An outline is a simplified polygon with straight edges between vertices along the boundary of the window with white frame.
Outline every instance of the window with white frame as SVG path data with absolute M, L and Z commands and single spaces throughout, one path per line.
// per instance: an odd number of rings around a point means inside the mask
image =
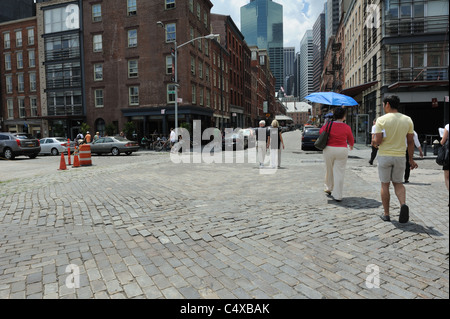
M 205 88 L 201 87 L 199 89 L 199 105 L 203 106 L 204 98 L 204 89 Z
M 23 53 L 21 52 L 17 52 L 17 67 L 18 69 L 22 69 L 23 67 Z
M 172 84 L 168 84 L 167 87 L 167 103 L 175 103 L 176 93 L 176 85 Z
M 28 61 L 30 69 L 31 67 L 35 67 L 36 66 L 35 63 L 35 51 L 33 50 L 29 50 L 28 53 Z
M 130 78 L 134 78 L 138 77 L 138 60 L 134 59 L 128 61 L 128 77 Z
M 195 75 L 195 58 L 193 57 L 191 57 L 191 74 L 194 75 Z
M 7 107 L 8 119 L 13 119 L 14 117 L 14 106 L 13 99 L 7 99 Z
M 137 14 L 137 9 L 136 0 L 127 0 L 127 15 L 129 16 L 133 16 Z
M 38 116 L 37 107 L 37 98 L 35 97 L 30 97 L 30 102 L 31 116 L 35 117 Z
M 194 11 L 194 2 L 193 0 L 189 0 L 189 10 L 192 14 Z
M 98 34 L 93 36 L 93 51 L 96 52 L 101 52 L 102 50 L 102 35 L 100 34 Z
M 206 56 L 209 56 L 209 41 L 205 41 L 204 46 L 204 52 Z
M 176 41 L 176 25 L 175 23 L 171 23 L 166 25 L 166 42 L 172 42 Z
M 133 86 L 129 87 L 129 105 L 139 105 L 139 87 L 137 86 Z
M 205 79 L 208 83 L 210 80 L 210 69 L 209 65 L 205 65 Z
M 197 16 L 198 20 L 201 20 L 201 8 L 199 3 L 197 3 Z
M 102 81 L 103 79 L 103 64 L 101 63 L 96 63 L 98 64 L 94 64 L 94 81 Z
M 95 107 L 104 107 L 104 100 L 103 93 L 103 89 L 96 89 L 95 91 L 94 89 L 95 101 Z
M 16 31 L 16 47 L 22 47 L 22 31 L 20 30 L 21 31 Z
M 207 89 L 206 94 L 206 107 L 210 107 L 211 105 L 211 94 L 210 90 Z
M 135 29 L 131 29 L 133 30 L 128 30 L 128 47 L 137 47 L 137 30 Z
M 11 47 L 10 42 L 10 34 L 11 33 L 7 32 L 3 34 L 4 44 L 4 49 L 9 49 Z
M 102 17 L 101 4 L 96 4 L 92 5 L 92 20 L 93 22 L 97 22 L 102 21 Z
M 37 89 L 36 74 L 35 72 L 31 72 L 29 73 L 30 87 L 30 91 L 35 92 Z
M 27 30 L 28 36 L 28 45 L 34 45 L 35 40 L 34 33 L 34 28 L 31 28 Z
M 6 93 L 11 94 L 9 93 L 13 93 L 13 86 L 12 75 L 6 75 L 6 82 L 5 80 L 6 86 Z
M 175 0 L 165 0 L 165 8 L 167 9 L 171 9 L 175 8 Z
M 207 12 L 204 12 L 204 25 L 207 29 L 208 25 L 208 17 Z
M 21 118 L 22 118 L 26 117 L 25 102 L 24 97 L 18 97 L 19 116 Z
M 6 53 L 5 56 L 5 70 L 11 70 L 12 66 L 11 59 L 11 55 L 10 53 Z
M 203 76 L 203 62 L 201 61 L 199 61 L 198 68 L 198 72 L 199 78 L 201 78 L 202 80 Z
M 173 73 L 173 59 L 172 55 L 168 55 L 167 57 L 166 55 L 166 74 L 168 74 L 168 75 Z
M 192 93 L 192 104 L 196 104 L 196 85 L 194 84 L 192 84 L 191 95 Z
M 18 80 L 18 92 L 24 92 L 24 75 L 23 73 L 19 73 L 17 76 Z

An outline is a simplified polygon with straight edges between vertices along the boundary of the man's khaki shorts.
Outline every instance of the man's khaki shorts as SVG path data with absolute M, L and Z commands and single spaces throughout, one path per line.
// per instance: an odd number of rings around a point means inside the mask
M 402 183 L 404 174 L 405 173 L 406 163 L 405 157 L 382 156 L 378 156 L 378 168 L 379 178 L 382 183 L 387 183 L 391 182 L 398 183 Z

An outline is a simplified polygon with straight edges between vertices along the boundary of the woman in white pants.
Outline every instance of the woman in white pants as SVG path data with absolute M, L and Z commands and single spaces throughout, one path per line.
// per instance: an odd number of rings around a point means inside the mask
M 281 148 L 282 146 L 284 150 L 284 143 L 278 121 L 277 120 L 273 120 L 271 124 L 272 128 L 271 127 L 267 145 L 269 148 L 270 146 L 270 162 L 271 168 L 280 168 L 281 160 Z
M 333 110 L 333 122 L 323 126 L 320 131 L 321 134 L 330 124 L 331 126 L 327 145 L 323 151 L 323 154 L 326 166 L 325 183 L 325 191 L 329 196 L 333 192 L 333 199 L 339 202 L 343 199 L 343 189 L 346 165 L 348 157 L 348 146 L 351 150 L 353 149 L 354 141 L 350 126 L 344 123 L 346 112 L 344 108 L 339 107 Z

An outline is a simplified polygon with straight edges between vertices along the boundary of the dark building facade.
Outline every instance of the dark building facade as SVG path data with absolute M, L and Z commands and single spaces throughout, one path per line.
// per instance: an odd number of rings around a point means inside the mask
M 8 21 L 17 20 L 25 18 L 32 17 L 36 15 L 36 6 L 33 0 L 0 0 L 0 23 Z

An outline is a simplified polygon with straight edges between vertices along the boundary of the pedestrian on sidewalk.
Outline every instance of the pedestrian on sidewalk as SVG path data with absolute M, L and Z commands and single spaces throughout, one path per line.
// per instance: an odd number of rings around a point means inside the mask
M 371 147 L 372 151 L 371 152 L 371 156 L 369 162 L 370 165 L 373 165 L 373 162 L 377 155 L 378 150 L 378 146 L 375 142 L 374 140 L 375 132 L 375 127 L 376 119 L 374 119 L 373 122 L 373 124 L 371 132 L 372 137 L 371 142 Z
M 446 124 L 442 138 L 440 142 L 440 143 L 442 146 L 443 147 L 449 147 L 448 138 L 449 140 L 449 124 Z M 449 190 L 449 164 L 447 161 L 447 163 L 443 165 L 443 169 L 444 173 L 445 183 L 447 190 Z M 447 141 L 447 145 L 446 143 Z
M 326 167 L 325 182 L 325 191 L 329 196 L 333 191 L 333 197 L 338 203 L 343 199 L 343 189 L 346 165 L 348 157 L 348 149 L 353 150 L 354 142 L 354 138 L 350 126 L 344 123 L 346 116 L 346 111 L 343 107 L 334 108 L 333 115 L 333 119 L 328 139 L 327 145 L 323 151 L 323 155 Z M 327 125 L 324 125 L 319 132 L 321 133 L 327 129 Z
M 390 213 L 389 209 L 390 201 L 390 195 L 389 186 L 392 181 L 394 189 L 401 206 L 400 210 L 399 223 L 407 223 L 409 219 L 409 208 L 406 204 L 406 190 L 402 182 L 405 169 L 405 162 L 404 158 L 406 149 L 408 149 L 409 162 L 411 170 L 416 169 L 418 166 L 413 159 L 414 147 L 414 142 L 413 138 L 414 132 L 414 127 L 412 119 L 398 111 L 400 101 L 398 96 L 391 95 L 384 98 L 383 103 L 383 109 L 386 114 L 378 118 L 376 122 L 375 133 L 375 142 L 379 145 L 378 156 L 378 169 L 381 186 L 381 197 L 384 213 L 380 218 L 384 221 L 390 221 Z M 405 136 L 407 139 L 407 148 L 405 144 Z M 383 137 L 383 130 L 385 130 L 385 136 Z
M 409 159 L 408 148 L 406 151 L 406 165 L 404 177 L 404 183 L 409 183 L 410 172 L 410 168 Z M 418 148 L 420 157 L 423 158 L 423 152 L 418 138 L 418 134 L 414 131 L 414 135 L 413 138 L 415 147 Z M 407 139 L 406 141 L 406 146 L 407 144 Z
M 273 120 L 271 124 L 272 128 L 270 128 L 270 133 L 268 138 L 267 147 L 269 148 L 270 146 L 270 160 L 271 168 L 280 168 L 281 160 L 281 146 L 285 149 L 284 142 L 282 136 L 281 129 L 277 120 Z
M 262 119 L 259 123 L 259 127 L 255 129 L 256 135 L 257 151 L 258 155 L 259 167 L 263 169 L 266 154 L 267 150 L 268 139 L 269 135 L 265 126 L 266 122 Z

